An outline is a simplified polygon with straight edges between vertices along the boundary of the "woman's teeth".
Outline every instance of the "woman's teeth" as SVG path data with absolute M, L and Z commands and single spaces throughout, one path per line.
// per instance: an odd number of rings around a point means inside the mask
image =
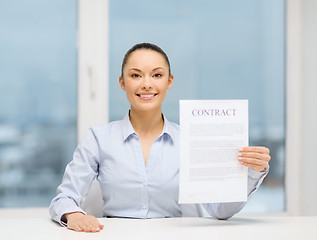
M 153 94 L 151 95 L 140 95 L 140 97 L 145 98 L 150 98 L 156 96 Z

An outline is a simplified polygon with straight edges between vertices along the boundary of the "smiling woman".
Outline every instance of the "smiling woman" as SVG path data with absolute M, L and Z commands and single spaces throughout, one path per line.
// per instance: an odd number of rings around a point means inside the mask
M 103 216 L 114 217 L 147 218 L 157 218 L 189 216 L 201 216 L 200 204 L 182 206 L 178 201 L 179 147 L 180 137 L 178 125 L 168 121 L 161 111 L 162 103 L 166 95 L 166 91 L 172 87 L 173 81 L 173 75 L 169 73 L 169 65 L 163 54 L 155 50 L 157 46 L 147 43 L 142 43 L 134 46 L 126 56 L 119 82 L 121 87 L 126 93 L 131 108 L 123 120 L 115 121 L 105 125 L 92 127 L 75 151 L 73 159 L 66 168 L 62 183 L 58 188 L 57 195 L 52 201 L 50 208 L 51 217 L 74 231 L 99 232 L 103 227 L 94 216 L 87 216 L 79 206 L 86 197 L 93 180 L 97 178 L 100 184 L 104 201 Z M 269 150 L 264 147 L 247 147 L 240 150 L 238 159 L 241 164 L 249 167 L 248 190 L 249 196 L 257 189 L 268 172 L 268 163 L 270 159 Z M 246 202 L 237 202 L 233 203 L 211 203 L 202 205 L 210 215 L 220 219 L 228 219 L 243 208 Z

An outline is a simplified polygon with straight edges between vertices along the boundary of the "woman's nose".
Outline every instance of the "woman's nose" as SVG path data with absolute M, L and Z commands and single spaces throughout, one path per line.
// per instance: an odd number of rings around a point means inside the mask
M 144 79 L 143 77 L 142 88 L 144 90 L 152 89 L 152 85 L 150 77 L 145 77 Z

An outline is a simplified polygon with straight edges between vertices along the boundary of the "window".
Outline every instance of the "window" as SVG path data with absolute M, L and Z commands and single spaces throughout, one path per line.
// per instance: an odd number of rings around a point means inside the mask
M 109 121 L 122 119 L 129 107 L 128 101 L 122 102 L 125 97 L 118 83 L 122 58 L 125 52 L 133 45 L 140 42 L 152 42 L 162 47 L 167 53 L 170 59 L 172 71 L 174 75 L 174 86 L 167 94 L 163 110 L 167 118 L 178 123 L 178 99 L 249 99 L 250 133 L 250 145 L 265 145 L 271 149 L 271 171 L 261 187 L 249 202 L 243 211 L 248 212 L 276 212 L 285 210 L 284 181 L 285 118 L 285 78 L 284 74 L 285 64 L 285 2 L 281 0 L 245 0 L 237 2 L 233 0 L 215 1 L 175 1 L 161 0 L 159 4 L 141 0 L 135 1 L 109 0 L 109 96 Z
M 77 54 L 76 43 L 77 21 L 77 1 L 73 0 L 68 1 L 60 0 L 50 1 L 46 0 L 14 1 L 1 1 L 0 6 L 0 94 L 1 98 L 0 107 L 0 207 L 48 206 L 51 200 L 56 193 L 56 188 L 60 183 L 66 164 L 70 161 L 76 145 L 77 101 Z
M 56 188 L 61 181 L 65 166 L 71 159 L 76 143 L 76 125 L 79 125 L 79 140 L 89 126 L 123 118 L 129 107 L 125 94 L 120 88 L 118 82 L 123 54 L 134 44 L 140 42 L 153 42 L 162 47 L 169 56 L 174 77 L 174 86 L 168 93 L 162 110 L 171 121 L 178 122 L 178 99 L 249 99 L 250 109 L 250 145 L 267 145 L 272 151 L 271 171 L 262 186 L 243 210 L 249 212 L 273 212 L 285 210 L 284 183 L 285 115 L 285 84 L 284 80 L 285 56 L 285 0 L 242 0 L 238 2 L 233 0 L 161 1 L 155 3 L 144 0 L 107 0 L 79 1 L 81 11 L 79 21 L 85 22 L 81 26 L 84 30 L 79 32 L 79 79 L 79 91 L 81 104 L 77 102 L 77 51 L 76 46 L 77 22 L 77 0 L 63 1 L 33 0 L 25 2 L 13 0 L 0 3 L 0 94 L 1 98 L 0 109 L 0 207 L 47 206 L 56 192 Z M 109 104 L 106 98 L 108 91 L 106 80 L 108 74 L 107 53 L 109 53 Z M 109 10 L 109 36 L 108 29 L 107 10 Z

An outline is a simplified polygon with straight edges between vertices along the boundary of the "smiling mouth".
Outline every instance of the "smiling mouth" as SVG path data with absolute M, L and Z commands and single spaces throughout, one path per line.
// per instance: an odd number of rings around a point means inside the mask
M 154 94 L 136 94 L 137 96 L 144 100 L 149 100 L 153 98 L 158 94 L 156 93 Z

